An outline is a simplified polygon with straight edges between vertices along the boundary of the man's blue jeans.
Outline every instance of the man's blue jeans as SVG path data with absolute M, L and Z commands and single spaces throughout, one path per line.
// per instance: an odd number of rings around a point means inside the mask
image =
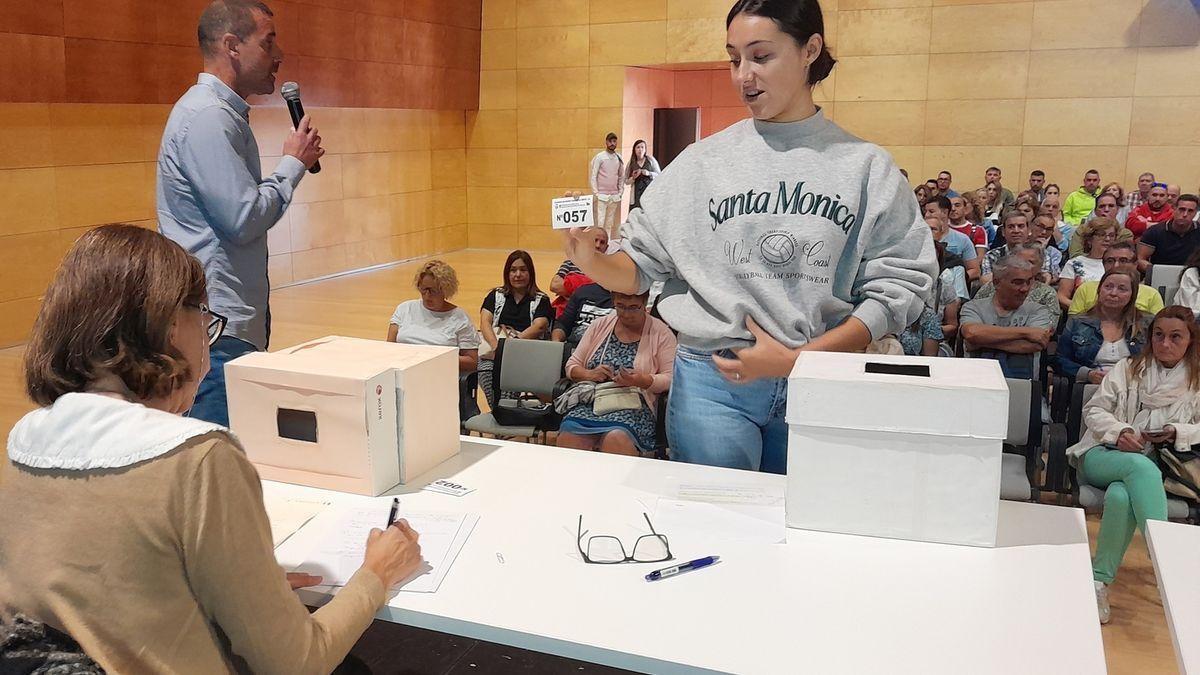
M 671 458 L 682 462 L 786 474 L 788 430 L 785 420 L 787 391 L 787 378 L 770 378 L 743 384 L 728 382 L 713 365 L 712 354 L 679 346 L 676 356 L 668 406 L 667 429 Z
M 186 416 L 229 427 L 229 421 L 224 366 L 228 362 L 250 352 L 259 351 L 251 344 L 235 337 L 222 336 L 210 348 L 210 371 L 201 383 L 194 404 Z

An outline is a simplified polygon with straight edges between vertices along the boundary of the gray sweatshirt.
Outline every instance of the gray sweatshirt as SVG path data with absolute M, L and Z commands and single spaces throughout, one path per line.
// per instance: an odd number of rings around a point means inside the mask
M 659 304 L 662 317 L 679 332 L 679 344 L 702 350 L 720 350 L 753 344 L 744 322 L 748 314 L 772 336 L 794 349 L 855 315 L 876 338 L 901 331 L 916 320 L 933 288 L 938 269 L 930 229 L 921 217 L 915 197 L 887 152 L 840 129 L 819 111 L 812 117 L 796 123 L 774 123 L 746 120 L 689 147 L 675 159 L 649 187 L 623 227 L 623 249 L 636 262 L 642 292 L 654 281 L 666 282 Z

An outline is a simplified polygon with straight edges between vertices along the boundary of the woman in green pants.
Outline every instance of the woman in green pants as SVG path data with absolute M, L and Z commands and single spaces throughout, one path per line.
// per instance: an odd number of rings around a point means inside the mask
M 1078 444 L 1067 450 L 1072 463 L 1079 470 L 1081 480 L 1106 491 L 1093 568 L 1100 622 L 1107 623 L 1110 615 L 1107 592 L 1136 529 L 1144 529 L 1146 520 L 1166 520 L 1167 504 L 1161 474 L 1150 454 L 1155 444 L 1170 444 L 1183 451 L 1200 440 L 1200 333 L 1191 310 L 1180 306 L 1169 306 L 1158 313 L 1151 326 L 1149 350 L 1118 362 L 1102 381 L 1100 388 L 1084 409 L 1087 432 Z

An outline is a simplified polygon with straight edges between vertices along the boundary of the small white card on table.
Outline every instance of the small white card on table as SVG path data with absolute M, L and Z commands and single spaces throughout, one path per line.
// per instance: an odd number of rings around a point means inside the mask
M 427 485 L 422 489 L 428 491 L 452 495 L 452 496 L 461 497 L 474 491 L 474 488 L 470 488 L 444 479 L 439 479 Z

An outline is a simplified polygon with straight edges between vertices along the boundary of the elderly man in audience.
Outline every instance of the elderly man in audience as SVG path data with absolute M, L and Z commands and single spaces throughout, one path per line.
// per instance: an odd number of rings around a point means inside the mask
M 1054 287 L 1040 280 L 1036 276 L 1029 292 L 1028 300 L 1044 306 L 1053 314 L 1056 323 L 1060 317 L 1062 310 Z M 1012 250 L 1012 255 L 1024 259 L 1037 269 L 1041 269 L 1044 261 L 1045 247 L 1035 241 L 1014 246 Z M 975 295 L 976 299 L 993 297 L 997 291 L 994 281 L 981 286 Z
M 1151 188 L 1146 201 L 1131 211 L 1125 222 L 1126 228 L 1130 230 L 1136 239 L 1140 239 L 1147 229 L 1153 226 L 1170 222 L 1174 215 L 1174 209 L 1167 201 L 1166 185 L 1161 183 L 1155 183 Z
M 1181 195 L 1181 187 L 1176 184 L 1169 184 L 1166 186 L 1167 198 L 1167 203 L 1174 207 Z
M 592 280 L 588 277 L 575 265 L 573 261 L 568 259 L 563 262 L 550 282 L 549 290 L 557 296 L 552 303 L 556 318 L 561 316 L 574 292 L 581 287 L 591 284 Z M 597 227 L 593 229 L 597 251 L 606 251 L 609 245 L 609 233 L 603 228 Z
M 992 280 L 992 268 L 996 261 L 1009 255 L 1015 246 L 1029 242 L 1033 237 L 1030 219 L 1023 213 L 1015 209 L 1010 209 L 1005 215 L 1003 221 L 1003 234 L 1005 238 L 1005 244 L 988 252 L 983 259 L 981 273 L 981 281 L 985 284 Z M 1061 253 L 1056 249 L 1051 249 L 1046 252 L 1040 272 L 1041 282 L 1050 283 L 1058 278 Z
M 1146 231 L 1138 245 L 1138 269 L 1144 273 L 1151 265 L 1185 265 L 1193 253 L 1200 245 L 1200 230 L 1196 229 L 1195 219 L 1200 198 L 1190 194 L 1179 197 L 1175 206 L 1173 218 L 1169 223 L 1153 226 Z
M 937 196 L 926 203 L 923 210 L 926 221 L 930 226 L 934 241 L 946 243 L 948 252 L 962 259 L 967 279 L 972 282 L 980 278 L 980 263 L 975 246 L 971 239 L 950 227 L 951 200 L 944 196 Z
M 996 292 L 993 298 L 978 298 L 964 305 L 961 312 L 960 330 L 966 342 L 965 349 L 969 357 L 995 359 L 999 362 L 1005 377 L 1031 379 L 1037 374 L 1037 355 L 1046 349 L 1053 336 L 1056 319 L 1048 307 L 1028 299 L 1038 268 L 1017 254 L 999 259 L 993 266 L 996 283 Z
M 1068 195 L 1063 205 L 1064 220 L 1071 225 L 1077 226 L 1081 224 L 1086 216 L 1095 209 L 1096 198 L 1100 191 L 1100 173 L 1094 169 L 1090 169 L 1085 173 L 1082 186 Z
M 1137 270 L 1137 258 L 1132 243 L 1119 241 L 1110 245 L 1104 253 L 1103 263 L 1105 274 L 1121 267 Z M 1095 281 L 1085 281 L 1075 289 L 1068 311 L 1069 316 L 1088 312 L 1097 302 L 1099 282 Z M 1165 307 L 1162 297 L 1157 289 L 1145 284 L 1138 284 L 1136 305 L 1139 311 L 1153 315 Z
M 1149 193 L 1151 188 L 1156 181 L 1153 173 L 1149 172 L 1145 172 L 1138 177 L 1138 190 L 1129 192 L 1125 197 L 1123 206 L 1131 211 L 1147 201 L 1149 197 Z

